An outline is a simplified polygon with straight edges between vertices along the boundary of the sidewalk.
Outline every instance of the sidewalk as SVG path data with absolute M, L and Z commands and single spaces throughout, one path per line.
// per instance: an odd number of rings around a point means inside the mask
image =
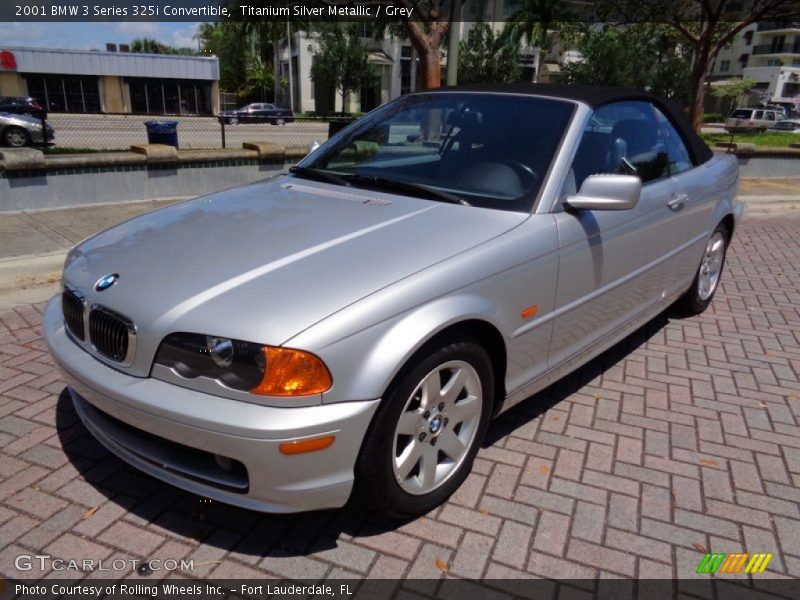
M 23 304 L 45 300 L 57 292 L 64 256 L 70 247 L 92 234 L 132 217 L 167 205 L 173 201 L 158 202 L 146 201 L 73 208 L 0 214 L 0 310 Z M 773 179 L 741 180 L 740 198 L 747 203 L 747 212 L 751 214 L 778 213 L 800 211 L 800 178 L 794 179 Z
M 89 236 L 120 222 L 167 205 L 174 201 L 155 202 L 145 201 L 63 209 L 8 213 L 0 213 L 0 310 L 47 299 L 58 291 L 63 261 L 69 248 Z

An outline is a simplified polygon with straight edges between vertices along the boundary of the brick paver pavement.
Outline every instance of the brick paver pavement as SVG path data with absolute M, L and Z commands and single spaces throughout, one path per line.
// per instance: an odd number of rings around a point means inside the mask
M 40 553 L 66 558 L 193 558 L 198 576 L 413 577 L 441 576 L 444 569 L 457 576 L 582 578 L 600 575 L 663 578 L 692 576 L 704 552 L 775 552 L 766 575 L 800 577 L 800 382 L 800 217 L 747 218 L 741 226 L 714 307 L 698 318 L 659 317 L 600 358 L 496 421 L 469 478 L 448 503 L 426 517 L 407 524 L 383 523 L 355 508 L 295 516 L 269 516 L 203 501 L 132 470 L 101 448 L 82 427 L 62 392 L 64 386 L 40 338 L 42 305 L 21 307 L 0 317 L 0 573 L 25 577 L 13 567 L 13 556 Z

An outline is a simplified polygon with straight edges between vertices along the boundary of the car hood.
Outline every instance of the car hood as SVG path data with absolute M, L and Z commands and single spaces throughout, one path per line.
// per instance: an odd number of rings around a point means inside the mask
M 527 214 L 460 206 L 314 182 L 293 177 L 281 177 L 174 205 L 127 221 L 84 241 L 69 254 L 63 280 L 86 295 L 87 302 L 101 304 L 130 318 L 137 326 L 137 356 L 130 370 L 146 376 L 158 342 L 168 333 L 176 331 L 197 332 L 279 345 L 318 321 L 373 292 L 501 234 L 525 220 Z M 118 283 L 99 293 L 92 288 L 100 277 L 110 273 L 119 273 Z

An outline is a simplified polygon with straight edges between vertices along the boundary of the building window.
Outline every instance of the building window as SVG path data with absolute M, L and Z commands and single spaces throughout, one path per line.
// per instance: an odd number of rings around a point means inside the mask
M 745 68 L 747 66 L 749 58 L 749 54 L 745 53 L 740 56 L 739 60 L 741 68 Z
M 132 112 L 140 114 L 162 114 L 185 115 L 211 114 L 211 86 L 205 83 L 181 80 L 133 78 L 125 79 L 129 85 Z
M 783 64 L 781 60 L 779 59 L 768 59 L 767 64 L 767 66 L 782 66 Z
M 80 76 L 45 75 L 31 74 L 24 76 L 27 84 L 29 95 L 37 100 L 51 112 L 71 112 L 76 113 L 101 112 L 101 107 L 98 78 L 94 77 Z
M 747 46 L 751 45 L 752 43 L 753 34 L 753 30 L 749 30 L 744 33 L 744 41 Z
M 720 64 L 720 72 L 725 73 L 729 72 L 730 68 L 730 60 L 722 60 Z

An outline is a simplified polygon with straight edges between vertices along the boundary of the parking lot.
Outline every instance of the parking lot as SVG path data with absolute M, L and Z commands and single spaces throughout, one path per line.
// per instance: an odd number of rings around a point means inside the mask
M 131 470 L 97 444 L 78 421 L 63 392 L 64 385 L 40 337 L 42 303 L 0 313 L 0 571 L 10 577 L 42 577 L 42 570 L 17 571 L 14 557 L 38 553 L 65 558 L 194 560 L 193 577 L 244 578 L 273 576 L 314 579 L 323 577 L 420 578 L 450 576 L 493 579 L 542 577 L 572 580 L 576 590 L 595 590 L 593 577 L 710 578 L 694 573 L 706 552 L 774 553 L 765 574 L 724 576 L 753 587 L 769 577 L 800 577 L 800 255 L 800 216 L 747 216 L 739 228 L 714 305 L 702 316 L 686 319 L 664 314 L 577 372 L 496 420 L 468 481 L 444 506 L 411 523 L 382 522 L 357 507 L 302 515 L 269 516 L 205 501 Z M 156 571 L 142 578 L 164 576 Z
M 138 115 L 93 115 L 52 113 L 47 119 L 55 130 L 55 146 L 60 147 L 94 149 L 127 150 L 131 145 L 147 143 L 145 121 L 178 121 L 179 146 L 184 149 L 222 148 L 221 126 L 215 117 L 166 117 Z M 308 120 L 278 126 L 263 123 L 230 125 L 225 126 L 226 148 L 241 148 L 243 142 L 271 142 L 286 145 L 307 145 L 315 141 L 324 142 L 328 136 L 328 122 Z

